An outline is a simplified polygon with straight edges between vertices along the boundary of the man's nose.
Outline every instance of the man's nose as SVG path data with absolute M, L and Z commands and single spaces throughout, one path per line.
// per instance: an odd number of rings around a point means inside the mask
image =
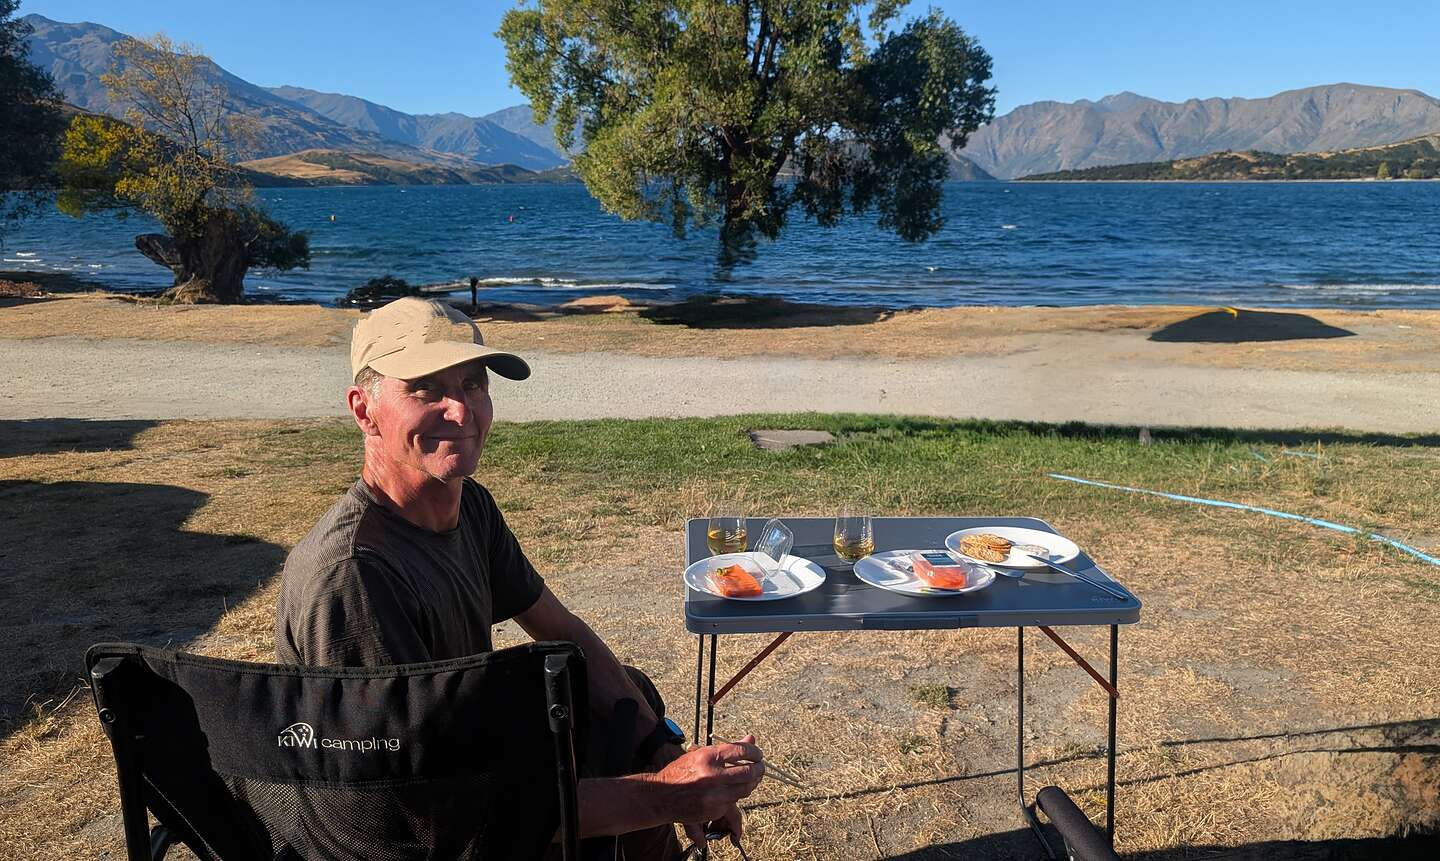
M 443 415 L 444 419 L 457 425 L 464 426 L 470 422 L 471 410 L 463 393 L 447 395 L 444 400 L 445 409 Z

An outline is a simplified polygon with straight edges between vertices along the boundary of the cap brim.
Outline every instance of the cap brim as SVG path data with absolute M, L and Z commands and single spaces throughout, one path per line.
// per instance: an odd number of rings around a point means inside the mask
M 514 380 L 528 379 L 531 371 L 527 363 L 517 355 L 478 344 L 462 342 L 438 342 L 405 349 L 369 362 L 368 367 L 385 376 L 406 380 L 411 380 L 441 371 L 474 360 L 484 360 L 486 366 L 502 376 Z

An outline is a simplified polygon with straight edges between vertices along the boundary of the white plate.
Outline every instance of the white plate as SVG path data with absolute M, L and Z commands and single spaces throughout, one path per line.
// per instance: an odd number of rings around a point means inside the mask
M 1020 527 L 988 526 L 961 530 L 948 535 L 945 541 L 946 548 L 969 559 L 975 559 L 960 552 L 960 540 L 967 535 L 986 533 L 996 535 L 1017 544 L 1031 544 L 1044 547 L 1049 551 L 1048 560 L 1059 565 L 1079 557 L 1080 549 L 1073 541 L 1054 533 Z M 1007 558 L 999 562 L 986 562 L 982 560 L 974 560 L 1008 568 L 1031 569 L 1046 569 L 1045 565 L 1012 549 Z
M 780 573 L 759 579 L 762 587 L 762 595 L 748 598 L 726 598 L 738 601 L 765 601 L 785 599 L 806 593 L 820 586 L 825 580 L 825 573 L 817 564 L 809 560 L 786 554 L 780 561 Z M 688 567 L 684 573 L 685 582 L 691 589 L 718 597 L 727 597 L 712 591 L 707 575 L 710 570 L 739 562 L 748 569 L 758 564 L 762 568 L 775 563 L 769 557 L 752 551 L 743 553 L 723 554 L 699 560 Z
M 854 564 L 854 572 L 857 578 L 870 585 L 902 594 L 925 597 L 946 597 L 970 593 L 988 587 L 995 580 L 995 572 L 984 565 L 979 566 L 982 576 L 973 584 L 958 590 L 937 589 L 926 585 L 910 569 L 908 559 L 916 550 L 897 550 L 875 553 L 865 557 Z

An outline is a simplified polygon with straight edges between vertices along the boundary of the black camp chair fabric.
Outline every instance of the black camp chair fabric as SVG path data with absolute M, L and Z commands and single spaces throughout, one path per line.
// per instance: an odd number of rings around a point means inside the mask
M 558 830 L 561 808 L 556 743 L 547 711 L 544 670 L 546 656 L 565 655 L 574 714 L 586 714 L 584 664 L 578 648 L 568 643 L 535 643 L 458 660 L 382 668 L 312 668 L 227 661 L 125 644 L 100 644 L 86 654 L 101 720 L 115 747 L 123 804 L 128 783 L 143 786 L 143 800 L 158 820 L 205 861 L 252 861 L 256 859 L 371 859 L 375 861 L 420 861 L 542 858 Z M 577 750 L 583 750 L 585 720 L 574 721 Z M 137 837 L 132 810 L 126 811 L 127 838 Z

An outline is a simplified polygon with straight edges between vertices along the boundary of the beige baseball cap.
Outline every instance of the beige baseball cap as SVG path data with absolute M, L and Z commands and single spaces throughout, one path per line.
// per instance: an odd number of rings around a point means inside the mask
M 530 375 L 529 365 L 517 355 L 485 346 L 479 327 L 466 315 L 446 303 L 414 297 L 406 297 L 390 302 L 362 318 L 353 329 L 351 354 L 352 378 L 367 366 L 385 376 L 411 380 L 475 359 L 484 359 L 487 366 L 509 379 L 522 380 Z

